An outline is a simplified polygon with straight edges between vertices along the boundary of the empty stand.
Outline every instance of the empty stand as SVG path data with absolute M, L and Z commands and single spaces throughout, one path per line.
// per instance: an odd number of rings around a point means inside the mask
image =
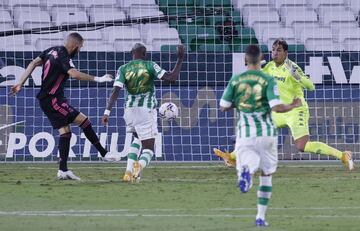
M 114 7 L 106 7 L 97 5 L 93 5 L 89 8 L 88 12 L 90 17 L 90 22 L 96 22 L 116 20 L 124 20 L 127 18 L 126 17 L 125 13 L 118 8 Z
M 333 36 L 331 30 L 328 28 L 304 28 L 301 33 L 299 38 L 301 42 L 301 43 L 305 44 L 305 46 L 307 50 L 318 51 L 329 51 L 338 50 L 342 49 L 340 44 L 333 41 Z

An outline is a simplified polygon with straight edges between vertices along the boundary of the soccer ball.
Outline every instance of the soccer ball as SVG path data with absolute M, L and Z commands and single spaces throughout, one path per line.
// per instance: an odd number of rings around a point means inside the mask
M 169 120 L 176 119 L 178 116 L 178 108 L 174 103 L 170 102 L 166 102 L 161 105 L 159 109 L 159 114 L 160 118 L 164 119 L 165 120 Z

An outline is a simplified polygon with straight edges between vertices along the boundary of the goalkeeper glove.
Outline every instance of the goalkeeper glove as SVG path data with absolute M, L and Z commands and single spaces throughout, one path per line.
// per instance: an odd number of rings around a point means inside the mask
M 300 81 L 300 77 L 298 73 L 297 74 L 297 69 L 295 65 L 288 59 L 286 59 L 285 62 L 285 66 L 290 72 L 293 77 L 298 81 Z

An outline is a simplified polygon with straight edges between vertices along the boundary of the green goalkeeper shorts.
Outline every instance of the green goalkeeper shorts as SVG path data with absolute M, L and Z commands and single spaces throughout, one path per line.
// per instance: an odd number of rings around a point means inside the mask
M 309 128 L 308 124 L 309 116 L 309 111 L 308 107 L 299 107 L 285 113 L 279 113 L 273 112 L 272 114 L 272 118 L 275 126 L 278 128 L 286 127 L 286 126 L 290 128 L 294 141 L 306 135 L 309 135 Z

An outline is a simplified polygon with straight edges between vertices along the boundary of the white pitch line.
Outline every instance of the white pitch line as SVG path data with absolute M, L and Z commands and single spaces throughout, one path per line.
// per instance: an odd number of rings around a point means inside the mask
M 34 216 L 57 217 L 179 217 L 183 218 L 196 217 L 204 217 L 209 218 L 207 217 L 222 218 L 253 218 L 255 215 L 245 214 L 188 214 L 190 213 L 184 214 L 153 214 L 131 213 L 98 213 L 100 212 L 92 213 L 70 213 L 64 212 L 54 213 L 30 211 L 25 212 L 17 211 L 0 211 L 0 216 Z M 360 218 L 360 215 L 308 215 L 304 216 L 294 215 L 277 215 L 269 214 L 268 217 L 289 218 L 299 218 L 299 217 L 311 219 L 318 218 L 342 218 L 340 219 L 347 218 Z
M 14 126 L 21 123 L 24 123 L 26 121 L 21 121 L 17 122 L 9 124 L 4 125 L 0 127 L 0 130 L 5 129 L 9 127 Z
M 164 164 L 153 165 L 146 168 L 153 169 L 205 169 L 218 168 L 222 168 L 226 169 L 225 165 L 193 165 L 181 166 L 169 164 L 169 165 L 164 163 Z M 290 168 L 340 168 L 343 166 L 339 165 L 321 165 L 323 164 L 317 165 L 296 165 L 285 164 L 278 166 L 281 171 L 281 167 Z M 90 166 L 78 166 L 77 168 L 76 164 L 82 164 L 80 163 L 74 163 L 74 165 L 70 168 L 74 170 L 81 169 L 126 169 L 125 162 L 120 166 Z M 46 167 L 28 166 L 23 167 L 26 169 L 37 170 L 49 170 L 57 168 L 55 167 Z M 1 170 L 17 170 L 20 168 L 16 167 L 2 167 Z M 17 163 L 22 165 L 25 164 L 35 164 L 33 163 Z M 6 164 L 6 162 L 0 162 L 0 166 L 2 164 Z M 235 172 L 234 168 L 228 168 L 230 170 L 234 170 Z M 45 164 L 39 162 L 38 164 L 40 165 Z M 100 163 L 91 163 L 94 164 L 102 164 Z M 10 164 L 17 164 L 15 163 L 7 163 Z
M 185 212 L 194 211 L 198 212 L 202 211 L 204 212 L 219 211 L 257 211 L 256 207 L 239 207 L 237 208 L 194 208 L 190 209 L 182 208 L 184 209 L 178 208 L 140 208 L 136 209 L 136 208 L 132 209 L 126 208 L 122 209 L 94 210 L 76 210 L 72 209 L 68 210 L 34 210 L 12 211 L 0 211 L 0 214 L 19 214 L 17 213 L 24 214 L 93 214 L 91 213 L 100 214 L 123 213 L 130 213 L 149 212 L 153 213 L 154 212 Z M 331 211 L 344 210 L 360 210 L 360 207 L 343 206 L 341 207 L 290 207 L 286 208 L 282 207 L 271 207 L 267 209 L 272 210 L 291 210 L 289 211 L 296 210 L 314 210 L 312 211 L 320 210 L 318 211 L 327 210 Z

